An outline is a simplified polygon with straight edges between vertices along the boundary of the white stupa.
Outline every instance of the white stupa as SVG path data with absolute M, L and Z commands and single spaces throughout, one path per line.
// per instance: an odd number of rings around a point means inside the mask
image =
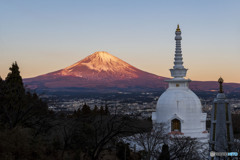
M 181 42 L 182 38 L 181 35 L 181 31 L 178 24 L 178 26 L 175 33 L 176 47 L 174 62 L 174 66 L 171 70 L 170 68 L 172 79 L 168 80 L 167 81 L 169 85 L 168 89 L 162 94 L 158 100 L 157 105 L 156 112 L 152 112 L 152 119 L 154 124 L 162 123 L 166 123 L 168 127 L 169 134 L 180 134 L 185 136 L 189 136 L 195 138 L 205 139 L 209 136 L 206 130 L 206 113 L 202 113 L 202 106 L 200 100 L 195 93 L 192 92 L 189 88 L 189 82 L 192 80 L 185 79 L 187 70 L 183 65 L 183 61 L 181 47 Z

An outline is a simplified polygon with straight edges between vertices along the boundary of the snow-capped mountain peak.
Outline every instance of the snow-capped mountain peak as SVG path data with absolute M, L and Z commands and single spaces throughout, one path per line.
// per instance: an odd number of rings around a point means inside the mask
M 129 64 L 105 51 L 99 51 L 92 54 L 80 61 L 76 62 L 76 63 L 61 70 L 57 72 L 55 72 L 55 75 L 70 76 L 90 78 L 90 79 L 95 78 L 95 79 L 102 78 L 108 78 L 112 79 L 112 78 L 116 79 L 131 78 L 137 78 L 138 76 L 136 72 L 139 72 L 140 70 L 134 67 Z
M 27 84 L 33 88 L 39 88 L 43 87 L 50 88 L 70 88 L 74 87 L 81 88 L 93 88 L 94 90 L 98 88 L 104 89 L 107 88 L 111 88 L 114 90 L 118 88 L 127 88 L 129 87 L 133 89 L 136 88 L 154 88 L 163 86 L 162 80 L 167 78 L 155 75 L 141 70 L 136 68 L 120 59 L 104 51 L 100 51 L 92 54 L 70 66 L 60 70 L 46 74 L 24 80 L 26 84 Z
M 95 91 L 111 91 L 115 92 L 122 89 L 131 90 L 138 90 L 145 91 L 148 89 L 157 89 L 157 90 L 165 88 L 168 85 L 163 81 L 168 78 L 155 75 L 141 70 L 136 68 L 120 59 L 104 51 L 99 51 L 101 52 L 96 52 L 70 66 L 60 70 L 46 74 L 31 78 L 24 79 L 24 83 L 29 87 L 33 89 L 39 89 L 57 91 L 71 91 L 75 93 L 77 88 L 79 92 L 84 92 L 84 89 Z M 191 83 L 192 89 L 195 90 L 206 91 L 212 90 L 217 88 L 218 84 L 217 82 L 202 82 L 196 81 Z M 239 92 L 239 84 L 225 84 L 225 91 L 235 91 Z

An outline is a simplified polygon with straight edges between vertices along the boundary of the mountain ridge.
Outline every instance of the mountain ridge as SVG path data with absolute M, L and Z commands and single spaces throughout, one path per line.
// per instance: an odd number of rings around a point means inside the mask
M 170 78 L 160 76 L 150 73 L 141 70 L 118 58 L 105 51 L 100 51 L 94 53 L 79 61 L 65 68 L 52 72 L 35 77 L 29 78 L 24 79 L 24 83 L 31 89 L 41 89 L 56 90 L 59 88 L 86 88 L 94 90 L 94 91 L 106 89 L 116 88 L 128 90 L 131 88 L 134 92 L 134 88 L 139 91 L 139 88 L 144 91 L 151 89 L 160 90 L 165 90 L 167 87 L 167 82 L 163 81 Z M 213 81 L 194 81 L 190 83 L 190 88 L 196 91 L 216 91 L 218 88 L 218 83 Z M 228 92 L 234 92 L 235 90 L 240 93 L 240 84 L 236 83 L 224 83 L 224 89 Z

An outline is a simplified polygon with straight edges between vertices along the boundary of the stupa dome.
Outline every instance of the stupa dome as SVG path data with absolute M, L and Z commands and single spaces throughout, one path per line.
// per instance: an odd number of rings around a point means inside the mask
M 176 42 L 176 48 L 174 61 L 174 65 L 172 69 L 170 69 L 171 75 L 173 78 L 167 81 L 169 85 L 168 89 L 160 96 L 157 103 L 156 112 L 152 112 L 152 119 L 154 124 L 162 123 L 166 123 L 168 128 L 168 133 L 180 133 L 181 135 L 188 136 L 195 138 L 201 138 L 206 139 L 208 135 L 206 131 L 206 113 L 202 113 L 202 107 L 201 102 L 197 95 L 188 88 L 190 80 L 183 78 L 186 76 L 187 70 L 183 65 L 183 61 L 181 47 L 181 39 L 182 41 L 181 32 L 179 25 L 175 34 L 176 34 L 175 38 Z

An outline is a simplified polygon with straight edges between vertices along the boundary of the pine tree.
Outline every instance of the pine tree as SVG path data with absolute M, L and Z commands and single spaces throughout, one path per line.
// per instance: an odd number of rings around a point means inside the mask
M 9 68 L 10 71 L 7 76 L 5 80 L 5 87 L 3 91 L 4 92 L 3 105 L 2 107 L 5 119 L 4 120 L 8 123 L 10 128 L 15 127 L 21 117 L 22 110 L 25 106 L 26 108 L 25 90 L 23 85 L 22 78 L 20 75 L 19 67 L 18 66 L 16 62 L 11 65 L 13 66 Z
M 1 77 L 0 75 L 0 96 L 3 91 L 4 82 Z
M 18 68 L 17 62 L 16 62 L 11 65 L 13 66 L 9 68 L 10 71 L 7 76 L 5 80 L 6 86 L 6 97 L 9 103 L 8 103 L 10 108 L 14 108 L 23 107 L 25 92 L 24 86 L 22 81 L 22 77 L 20 75 L 19 66 Z
M 100 112 L 99 110 L 100 114 L 104 114 L 104 109 L 102 105 L 100 108 Z
M 7 86 L 9 90 L 10 94 L 12 94 L 12 96 L 19 97 L 23 97 L 24 94 L 25 96 L 25 91 L 24 86 L 22 80 L 22 76 L 21 78 L 19 68 L 17 62 L 16 62 L 11 65 L 13 66 L 9 68 L 10 72 L 8 74 L 5 80 Z
M 93 112 L 94 114 L 98 113 L 98 108 L 95 104 L 94 110 L 93 108 Z
M 110 113 L 108 109 L 108 107 L 109 106 L 105 105 L 105 111 L 104 111 L 106 115 L 109 115 Z
M 85 114 L 90 114 L 91 112 L 91 110 L 89 106 L 85 103 L 82 108 L 82 113 Z
M 8 109 L 19 109 L 23 107 L 24 107 L 25 93 L 24 84 L 23 86 L 22 78 L 20 75 L 19 66 L 18 68 L 17 62 L 16 62 L 11 65 L 13 66 L 9 68 L 10 71 L 7 76 L 5 80 L 6 87 L 5 94 L 8 106 Z
M 4 96 L 4 91 L 5 83 L 2 79 L 0 75 L 0 107 L 2 108 Z M 0 111 L 1 113 L 1 109 Z
M 37 94 L 33 94 L 33 95 L 29 92 L 25 93 L 25 89 L 23 83 L 22 78 L 20 74 L 19 68 L 16 62 L 12 64 L 13 65 L 9 68 L 10 70 L 5 80 L 0 83 L 4 84 L 1 88 L 2 95 L 1 99 L 0 108 L 0 119 L 1 119 L 3 123 L 7 124 L 7 127 L 12 128 L 13 128 L 19 124 L 24 125 L 25 125 L 27 122 L 29 126 L 32 121 L 30 120 L 36 119 L 36 117 L 40 115 L 44 115 L 48 113 L 48 107 L 46 103 L 42 102 L 42 100 L 38 98 Z

